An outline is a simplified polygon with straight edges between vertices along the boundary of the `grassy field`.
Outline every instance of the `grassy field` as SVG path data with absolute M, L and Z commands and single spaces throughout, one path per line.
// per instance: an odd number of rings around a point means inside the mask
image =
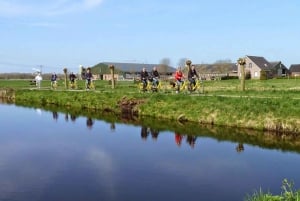
M 97 80 L 95 83 L 97 89 L 85 92 L 85 85 L 84 81 L 77 81 L 77 89 L 73 90 L 66 90 L 63 81 L 59 81 L 57 89 L 51 90 L 50 85 L 50 81 L 42 81 L 42 88 L 37 90 L 35 86 L 30 85 L 28 80 L 0 80 L 0 88 L 12 88 L 17 89 L 16 96 L 16 102 L 29 102 L 42 105 L 50 104 L 60 106 L 66 105 L 72 107 L 120 112 L 120 102 L 130 103 L 134 105 L 138 103 L 134 108 L 135 112 L 142 116 L 182 121 L 187 121 L 198 122 L 204 124 L 223 125 L 233 127 L 237 127 L 250 128 L 262 130 L 272 130 L 280 132 L 287 132 L 300 133 L 300 80 L 290 79 L 274 79 L 270 80 L 246 80 L 246 91 L 240 91 L 240 80 L 205 81 L 201 87 L 200 93 L 191 93 L 183 91 L 177 95 L 166 80 L 163 84 L 163 88 L 158 92 L 141 92 L 138 87 L 138 84 L 131 81 L 117 81 L 115 89 L 112 89 L 108 81 L 103 81 Z

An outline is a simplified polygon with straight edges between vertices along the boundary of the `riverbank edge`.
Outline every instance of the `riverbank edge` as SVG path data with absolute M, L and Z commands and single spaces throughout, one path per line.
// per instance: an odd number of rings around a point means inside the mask
M 104 93 L 97 93 L 93 91 L 87 92 L 58 91 L 46 90 L 16 90 L 9 88 L 4 89 L 0 89 L 0 97 L 8 99 L 16 103 L 34 103 L 39 106 L 52 105 L 60 107 L 78 108 L 92 110 L 96 112 L 102 112 L 100 111 L 110 112 L 115 114 L 128 113 L 132 115 L 143 117 L 160 118 L 178 122 L 180 124 L 186 122 L 192 122 L 204 125 L 209 125 L 224 126 L 236 128 L 242 128 L 265 131 L 270 131 L 280 135 L 284 135 L 291 134 L 296 135 L 300 134 L 298 124 L 290 124 L 286 122 L 278 121 L 278 118 L 271 118 L 268 116 L 264 117 L 268 120 L 268 124 L 266 127 L 261 121 L 262 117 L 258 118 L 256 122 L 251 118 L 251 124 L 247 124 L 236 123 L 235 121 L 226 123 L 219 121 L 218 116 L 214 114 L 213 119 L 208 118 L 204 119 L 195 117 L 195 118 L 190 117 L 186 112 L 184 107 L 178 107 L 176 114 L 162 111 L 168 111 L 168 104 L 160 105 L 160 107 L 155 107 L 151 106 L 150 96 L 124 94 Z M 222 111 L 222 108 L 213 108 L 217 111 Z M 149 110 L 149 107 L 154 110 Z M 201 114 L 203 111 L 199 111 Z

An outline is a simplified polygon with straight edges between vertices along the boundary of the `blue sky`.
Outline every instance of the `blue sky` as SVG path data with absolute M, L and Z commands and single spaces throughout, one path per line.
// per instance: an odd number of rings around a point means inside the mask
M 0 0 L 0 72 L 32 72 L 32 68 L 38 68 L 41 64 L 44 72 L 61 72 L 64 67 L 77 72 L 79 65 L 92 66 L 102 61 L 119 62 L 160 63 L 165 58 L 170 59 L 171 65 L 176 67 L 182 58 L 191 59 L 195 64 L 204 63 L 213 63 L 218 60 L 230 60 L 234 62 L 240 57 L 247 55 L 262 56 L 271 61 L 281 61 L 288 67 L 292 64 L 300 63 L 299 49 L 300 45 L 300 23 L 299 0 L 192 0 L 62 0 Z

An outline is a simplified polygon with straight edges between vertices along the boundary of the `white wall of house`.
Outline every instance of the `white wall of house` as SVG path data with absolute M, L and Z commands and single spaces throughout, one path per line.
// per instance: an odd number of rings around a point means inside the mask
M 246 58 L 245 73 L 248 72 L 250 72 L 251 76 L 251 79 L 260 79 L 260 73 L 261 69 L 247 57 Z M 239 77 L 241 77 L 241 73 L 240 64 L 238 67 L 238 73 Z

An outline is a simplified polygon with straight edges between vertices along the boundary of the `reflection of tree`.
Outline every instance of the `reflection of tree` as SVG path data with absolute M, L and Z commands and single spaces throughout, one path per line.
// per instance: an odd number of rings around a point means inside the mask
M 88 117 L 86 121 L 86 124 L 89 129 L 92 129 L 94 122 L 92 119 L 93 118 Z
M 148 128 L 144 126 L 142 126 L 141 129 L 141 138 L 144 140 L 146 140 L 149 134 Z
M 239 153 L 244 151 L 244 148 L 243 143 L 239 143 L 236 147 L 236 151 Z
M 58 119 L 58 113 L 56 111 L 52 112 L 53 114 L 53 119 L 56 120 Z

